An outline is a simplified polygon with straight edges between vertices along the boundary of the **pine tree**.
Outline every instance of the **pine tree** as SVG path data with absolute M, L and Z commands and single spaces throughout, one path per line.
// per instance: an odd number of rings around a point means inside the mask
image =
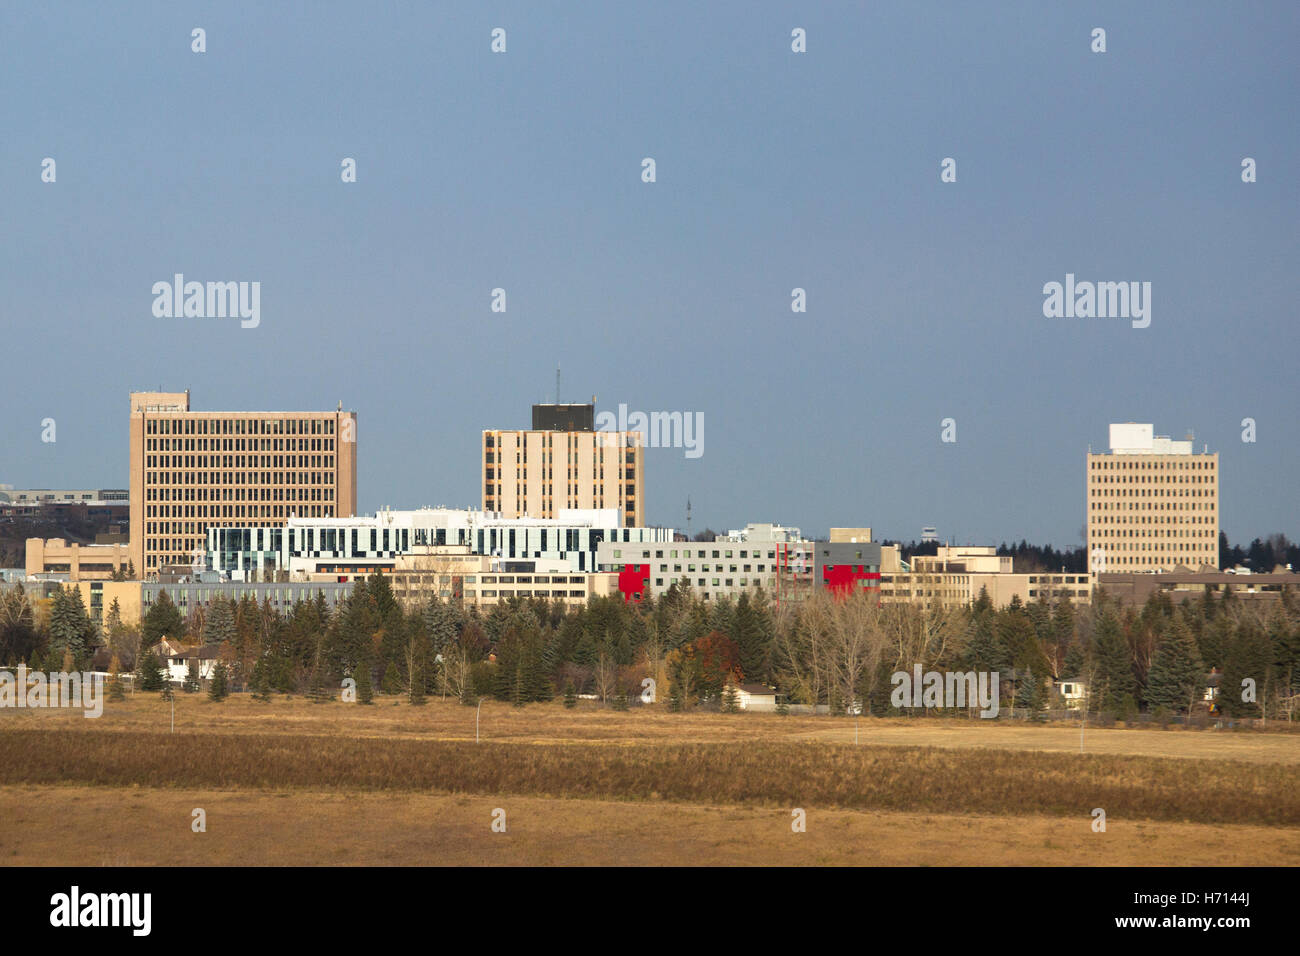
M 1203 694 L 1206 684 L 1206 673 L 1190 629 L 1181 615 L 1177 615 L 1167 627 L 1161 643 L 1157 647 L 1148 672 L 1145 699 L 1151 709 L 1163 707 L 1174 712 L 1183 711 L 1190 713 L 1195 701 Z
M 1257 717 L 1262 715 L 1262 697 L 1268 687 L 1272 663 L 1275 657 L 1268 634 L 1254 622 L 1244 622 L 1236 628 L 1227 650 L 1220 689 L 1220 702 L 1226 713 L 1233 717 Z M 1248 680 L 1254 682 L 1254 701 L 1245 700 Z
M 722 708 L 725 713 L 735 713 L 739 712 L 739 697 L 735 685 L 729 682 L 725 687 L 722 696 Z
M 563 704 L 565 708 L 572 709 L 576 707 L 577 703 L 577 696 L 572 682 L 567 682 L 564 689 Z
M 188 662 L 187 671 L 186 676 L 182 684 L 182 690 L 187 693 L 194 693 L 200 690 L 200 681 L 198 667 L 198 661 L 196 657 L 191 657 Z
M 140 656 L 138 667 L 138 680 L 140 691 L 155 691 L 162 690 L 167 683 L 165 678 L 161 661 L 155 652 L 149 651 Z
M 1119 624 L 1113 613 L 1108 608 L 1102 612 L 1097 624 L 1095 650 L 1098 692 L 1094 697 L 1102 709 L 1120 713 L 1135 705 L 1133 697 L 1136 685 L 1132 669 L 1132 656 Z
M 120 670 L 121 666 L 119 656 L 115 654 L 111 657 L 109 678 L 107 687 L 109 700 L 115 702 L 125 701 L 125 695 Z
M 209 645 L 218 645 L 233 642 L 237 635 L 235 612 L 231 602 L 225 596 L 219 595 L 208 605 L 203 627 L 203 643 Z M 248 614 L 249 619 L 254 615 Z
M 254 664 L 251 680 L 252 698 L 260 702 L 271 702 L 271 684 L 269 674 L 270 667 L 266 658 L 261 658 Z
M 364 705 L 372 704 L 374 699 L 371 675 L 371 665 L 369 659 L 360 661 L 356 670 L 356 686 L 357 702 Z
M 1045 697 L 1042 685 L 1039 679 L 1033 672 L 1032 668 L 1027 668 L 1021 680 L 1017 695 L 1017 702 L 1028 711 L 1029 720 L 1039 722 L 1044 719 Z
M 223 701 L 228 695 L 228 670 L 224 661 L 219 661 L 215 667 L 209 687 L 209 699 L 215 702 Z

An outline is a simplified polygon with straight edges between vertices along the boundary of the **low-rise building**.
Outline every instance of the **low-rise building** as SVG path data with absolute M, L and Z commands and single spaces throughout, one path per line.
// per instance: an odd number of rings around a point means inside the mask
M 116 575 L 125 574 L 130 564 L 130 547 L 127 543 L 104 544 L 88 544 L 70 543 L 60 538 L 27 538 L 26 543 L 26 573 L 30 576 L 43 575 L 57 575 L 63 580 L 71 582 L 112 579 Z

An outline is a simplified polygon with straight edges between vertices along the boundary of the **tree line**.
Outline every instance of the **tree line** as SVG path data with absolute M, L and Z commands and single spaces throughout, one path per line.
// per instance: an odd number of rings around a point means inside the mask
M 520 704 L 586 695 L 618 708 L 638 699 L 653 680 L 656 698 L 674 710 L 727 703 L 727 686 L 745 682 L 769 686 L 785 704 L 821 705 L 833 713 L 898 714 L 890 699 L 893 673 L 913 670 L 998 672 L 1002 699 L 1032 715 L 1063 705 L 1056 685 L 1066 679 L 1085 684 L 1089 710 L 1124 717 L 1140 712 L 1187 714 L 1203 710 L 1207 686 L 1218 679 L 1220 711 L 1230 716 L 1292 716 L 1300 693 L 1300 603 L 1288 589 L 1276 600 L 1244 599 L 1227 589 L 1174 604 L 1168 594 L 1157 593 L 1142 607 L 1123 606 L 1098 589 L 1089 607 L 1041 599 L 996 609 L 984 593 L 968 607 L 948 609 L 881 603 L 872 591 L 840 596 L 819 590 L 803 601 L 776 603 L 760 589 L 733 600 L 704 601 L 687 587 L 675 586 L 658 598 L 630 605 L 617 596 L 594 598 L 578 609 L 542 599 L 515 599 L 483 610 L 436 598 L 406 608 L 396 600 L 385 575 L 364 579 L 332 609 L 322 595 L 282 611 L 249 598 L 216 599 L 184 616 L 164 590 L 137 626 L 123 622 L 116 604 L 107 611 L 103 635 L 92 625 L 76 588 L 61 589 L 35 606 L 20 586 L 0 593 L 0 662 L 57 670 L 70 659 L 78 668 L 115 665 L 136 672 L 140 689 L 162 689 L 159 643 L 164 636 L 214 649 L 229 685 L 267 699 L 275 692 L 332 700 L 348 680 L 360 699 L 388 693 L 419 703 L 433 694 L 472 702 L 484 696 Z

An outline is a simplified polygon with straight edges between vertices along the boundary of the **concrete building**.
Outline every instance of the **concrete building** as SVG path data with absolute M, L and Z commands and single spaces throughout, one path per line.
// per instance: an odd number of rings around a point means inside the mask
M 1203 597 L 1207 590 L 1219 599 L 1227 588 L 1231 588 L 1234 596 L 1248 600 L 1278 600 L 1285 589 L 1300 596 L 1300 575 L 1281 567 L 1270 573 L 1246 574 L 1215 571 L 1211 572 L 1121 573 L 1102 573 L 1097 576 L 1097 585 L 1124 605 L 1143 605 L 1154 593 L 1166 594 L 1176 605 L 1187 599 L 1195 601 Z
M 126 573 L 130 559 L 130 549 L 128 544 L 69 544 L 63 539 L 27 538 L 25 560 L 27 576 L 58 575 L 60 579 L 72 582 L 111 579 L 115 573 Z
M 113 504 L 129 505 L 129 489 L 78 489 L 74 490 L 52 489 L 15 489 L 10 485 L 0 483 L 0 503 L 25 505 L 76 504 L 96 505 Z
M 1093 578 L 1086 573 L 1015 573 L 1012 557 L 998 555 L 995 548 L 988 546 L 940 546 L 934 556 L 913 555 L 909 571 L 886 571 L 880 575 L 880 598 L 883 603 L 911 603 L 932 607 L 956 608 L 973 604 L 984 591 L 995 608 L 1006 607 L 1018 598 L 1024 605 L 1044 599 L 1052 603 L 1066 599 L 1075 605 L 1089 604 L 1092 598 Z
M 589 405 L 534 405 L 532 430 L 484 430 L 482 434 L 482 508 L 509 518 L 554 518 L 561 510 L 614 509 L 621 511 L 623 527 L 644 527 L 644 438 L 638 431 L 594 431 L 594 402 Z
M 1110 453 L 1087 455 L 1086 483 L 1088 569 L 1095 573 L 1218 569 L 1219 507 L 1219 454 L 1194 454 L 1191 440 L 1175 441 L 1155 435 L 1152 424 L 1110 424 Z
M 560 509 L 553 518 L 510 518 L 497 513 L 464 509 L 426 508 L 408 511 L 383 510 L 374 515 L 345 518 L 297 518 L 288 520 L 283 528 L 209 528 L 207 539 L 207 563 L 212 569 L 237 580 L 302 580 L 330 577 L 336 580 L 396 569 L 399 557 L 421 548 L 462 547 L 470 554 L 508 560 L 548 560 L 572 572 L 596 571 L 600 542 L 660 543 L 672 540 L 672 529 L 620 527 L 618 509 Z
M 797 530 L 768 525 L 749 525 L 745 532 L 732 532 L 731 537 L 708 542 L 675 542 L 642 544 L 606 541 L 597 546 L 598 568 L 619 575 L 618 587 L 627 601 L 636 602 L 649 595 L 658 597 L 675 584 L 687 585 L 703 601 L 715 601 L 725 597 L 733 599 L 761 588 L 774 601 L 785 600 L 809 589 L 813 564 L 812 543 L 791 538 Z M 773 537 L 763 536 L 774 528 L 779 530 Z
M 134 392 L 130 394 L 130 524 L 131 558 L 139 574 L 150 577 L 169 567 L 189 566 L 206 549 L 209 526 L 259 528 L 283 526 L 291 516 L 332 517 L 353 515 L 356 508 L 356 414 L 338 409 L 331 412 L 192 412 L 188 390 L 180 393 Z
M 463 546 L 419 547 L 415 552 L 399 556 L 391 576 L 391 584 L 395 598 L 407 608 L 427 602 L 433 596 L 469 607 L 487 608 L 514 598 L 537 598 L 564 603 L 567 607 L 582 607 L 592 598 L 617 593 L 617 575 L 597 572 L 572 572 L 567 561 L 551 559 L 507 559 L 472 553 Z

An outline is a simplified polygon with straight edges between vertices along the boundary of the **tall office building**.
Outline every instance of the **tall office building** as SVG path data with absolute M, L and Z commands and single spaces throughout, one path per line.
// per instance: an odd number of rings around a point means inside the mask
M 1177 441 L 1154 435 L 1152 424 L 1110 424 L 1110 453 L 1087 455 L 1087 536 L 1090 572 L 1169 571 L 1181 565 L 1196 570 L 1206 565 L 1218 569 L 1219 505 L 1218 453 L 1193 454 L 1192 440 Z
M 485 511 L 499 512 L 504 518 L 555 518 L 560 510 L 620 509 L 623 527 L 645 527 L 643 435 L 637 431 L 594 431 L 594 403 L 578 405 L 534 405 L 532 430 L 484 430 L 482 445 L 482 506 Z
M 351 517 L 356 511 L 356 413 L 341 410 L 322 412 L 191 412 L 188 390 L 180 393 L 134 392 L 130 394 L 130 556 L 138 574 L 147 578 L 166 570 L 192 566 L 196 555 L 206 554 L 208 527 L 277 527 L 291 517 Z

